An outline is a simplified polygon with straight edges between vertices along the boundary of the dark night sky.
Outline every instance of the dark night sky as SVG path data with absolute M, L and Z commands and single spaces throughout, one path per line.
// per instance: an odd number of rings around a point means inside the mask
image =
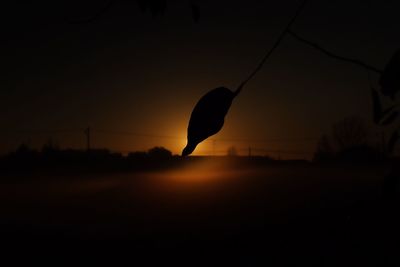
M 84 147 L 83 129 L 88 126 L 98 130 L 133 132 L 182 138 L 143 137 L 93 132 L 93 145 L 122 151 L 147 149 L 155 145 L 162 145 L 179 154 L 185 143 L 186 129 L 191 110 L 200 97 L 211 89 L 222 86 L 234 89 L 254 69 L 293 15 L 300 2 L 295 0 L 273 1 L 197 1 L 201 11 L 201 20 L 195 24 L 191 18 L 190 1 L 169 1 L 165 15 L 153 18 L 149 13 L 142 13 L 134 1 L 115 0 L 115 4 L 100 17 L 90 23 L 72 24 L 67 22 L 67 18 L 79 18 L 95 12 L 107 1 L 93 1 L 85 6 L 79 1 L 53 1 L 58 3 L 9 4 L 2 7 L 1 14 L 2 45 L 1 50 L 3 77 L 0 82 L 0 111 L 1 132 L 0 151 L 5 152 L 15 148 L 20 142 L 28 142 L 38 147 L 50 137 L 62 147 Z M 226 150 L 227 146 L 234 145 L 240 149 L 250 146 L 274 150 L 297 150 L 312 153 L 317 140 L 300 142 L 302 138 L 317 137 L 330 130 L 332 123 L 349 116 L 360 116 L 371 122 L 371 105 L 369 85 L 365 70 L 328 57 L 287 36 L 263 68 L 234 102 L 221 132 L 216 135 L 218 150 Z M 398 1 L 326 1 L 310 0 L 292 28 L 301 35 L 340 55 L 357 58 L 382 69 L 395 50 L 400 46 L 400 21 Z M 198 148 L 197 154 L 209 153 L 213 142 L 206 142 Z M 284 138 L 284 142 L 254 142 L 259 139 L 268 139 Z M 45 131 L 64 130 L 58 134 Z M 226 141 L 239 138 L 247 141 Z

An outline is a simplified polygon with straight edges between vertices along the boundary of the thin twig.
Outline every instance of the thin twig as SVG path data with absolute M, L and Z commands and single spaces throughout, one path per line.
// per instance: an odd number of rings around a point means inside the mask
M 246 83 L 255 76 L 255 75 L 262 67 L 266 61 L 271 55 L 274 51 L 279 45 L 283 39 L 293 23 L 294 23 L 296 19 L 305 5 L 307 1 L 308 0 L 303 0 L 303 1 L 298 8 L 295 14 L 289 22 L 278 38 L 275 43 L 272 47 L 263 58 L 259 64 L 256 68 L 248 77 L 248 78 L 243 81 L 235 92 L 235 96 L 238 95 Z
M 329 51 L 322 47 L 318 44 L 305 39 L 296 33 L 289 29 L 287 32 L 289 34 L 299 41 L 304 43 L 325 54 L 333 58 L 350 63 L 360 66 L 368 70 L 373 71 L 378 74 L 382 74 L 384 72 L 383 71 L 360 60 L 356 59 L 349 58 L 337 55 Z

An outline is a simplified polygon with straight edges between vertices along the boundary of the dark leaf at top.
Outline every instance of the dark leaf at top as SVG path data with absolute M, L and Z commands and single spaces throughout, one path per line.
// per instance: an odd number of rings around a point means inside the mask
M 400 50 L 398 50 L 393 56 L 390 60 L 388 64 L 386 66 L 382 75 L 380 79 L 381 91 L 385 96 L 388 96 L 394 99 L 397 92 L 400 91 Z
M 197 23 L 199 21 L 200 17 L 200 9 L 196 4 L 192 4 L 191 6 L 192 12 L 192 16 L 193 20 Z
M 372 87 L 372 92 L 373 110 L 373 120 L 375 124 L 378 124 L 380 121 L 382 117 L 382 107 L 380 101 L 379 93 L 373 88 Z

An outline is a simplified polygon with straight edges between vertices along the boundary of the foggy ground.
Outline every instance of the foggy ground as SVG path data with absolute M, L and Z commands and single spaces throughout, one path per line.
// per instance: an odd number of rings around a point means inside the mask
M 260 167 L 233 166 L 228 162 L 200 161 L 180 168 L 157 172 L 92 174 L 24 174 L 30 177 L 9 177 L 3 181 L 0 190 L 1 232 L 4 255 L 13 255 L 15 261 L 49 260 L 54 257 L 60 262 L 79 262 L 82 258 L 89 262 L 119 261 L 127 263 L 201 265 L 214 263 L 249 266 L 270 264 L 274 266 L 312 264 L 323 266 L 354 265 L 359 266 L 367 264 L 380 266 L 399 263 L 400 226 L 398 216 L 398 200 L 383 201 L 380 197 L 383 176 L 387 170 L 385 166 L 317 166 L 306 164 L 273 165 Z

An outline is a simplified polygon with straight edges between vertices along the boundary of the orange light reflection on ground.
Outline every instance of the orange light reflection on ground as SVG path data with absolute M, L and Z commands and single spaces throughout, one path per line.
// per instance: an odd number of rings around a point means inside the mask
M 240 171 L 232 167 L 232 162 L 227 161 L 223 160 L 207 159 L 200 159 L 194 162 L 190 162 L 184 166 L 178 169 L 170 170 L 160 173 L 154 174 L 159 178 L 165 181 L 165 182 L 183 184 L 215 183 L 219 183 L 225 180 L 233 179 L 240 175 Z

